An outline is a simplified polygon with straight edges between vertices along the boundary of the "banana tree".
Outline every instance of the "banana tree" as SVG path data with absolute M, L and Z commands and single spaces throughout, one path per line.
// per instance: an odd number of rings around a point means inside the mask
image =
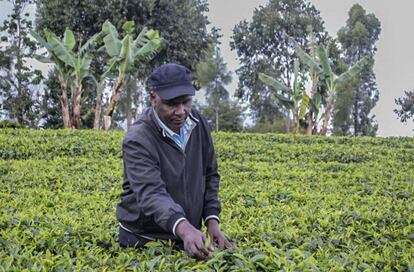
M 53 63 L 57 65 L 58 79 L 60 84 L 61 92 L 59 98 L 63 120 L 64 128 L 71 128 L 72 126 L 71 118 L 69 110 L 68 91 L 70 76 L 71 73 L 69 67 L 66 66 L 65 62 L 60 59 L 55 52 L 55 51 L 51 44 L 38 34 L 31 30 L 31 35 L 44 47 L 46 48 L 50 55 L 47 57 L 40 55 L 35 55 L 35 58 L 39 61 L 45 63 Z M 67 40 L 64 39 L 65 48 L 70 46 L 66 44 Z
M 81 97 L 83 89 L 82 82 L 86 77 L 90 76 L 90 66 L 92 61 L 92 57 L 89 52 L 90 47 L 97 39 L 99 35 L 92 36 L 77 52 L 74 51 L 76 43 L 75 37 L 72 31 L 68 29 L 64 32 L 63 40 L 61 40 L 52 32 L 45 29 L 44 32 L 46 39 L 43 39 L 40 35 L 33 31 L 31 31 L 31 35 L 40 43 L 45 47 L 49 54 L 49 57 L 40 56 L 36 56 L 36 59 L 42 62 L 49 63 L 55 63 L 58 68 L 58 75 L 61 88 L 61 92 L 60 99 L 64 124 L 64 128 L 71 128 L 80 129 Z M 69 102 L 67 94 L 70 86 L 72 93 L 72 114 L 70 114 L 69 107 Z
M 265 74 L 261 73 L 259 74 L 259 78 L 262 82 L 271 87 L 277 92 L 272 94 L 279 102 L 283 106 L 292 114 L 294 121 L 294 132 L 295 134 L 299 133 L 300 127 L 300 121 L 304 119 L 306 113 L 306 109 L 309 107 L 311 100 L 303 87 L 303 83 L 300 78 L 299 73 L 299 62 L 295 59 L 294 66 L 294 76 L 293 87 L 291 88 L 287 86 L 275 79 Z M 284 95 L 287 94 L 288 96 Z
M 104 116 L 104 130 L 110 130 L 112 115 L 114 111 L 123 85 L 125 81 L 126 76 L 134 71 L 138 63 L 150 60 L 158 51 L 161 45 L 161 39 L 158 32 L 159 31 L 143 29 L 134 40 L 134 35 L 135 25 L 133 21 L 126 22 L 122 27 L 126 34 L 122 40 L 119 39 L 119 34 L 115 27 L 108 21 L 103 24 L 102 31 L 105 52 L 111 57 L 108 63 L 110 73 L 116 71 L 116 79 L 111 91 L 111 97 L 110 102 Z
M 296 51 L 300 59 L 312 70 L 316 70 L 320 73 L 320 78 L 324 80 L 328 90 L 328 95 L 324 114 L 322 127 L 319 134 L 324 136 L 327 132 L 332 110 L 333 108 L 335 95 L 336 93 L 337 87 L 348 82 L 358 76 L 362 69 L 362 68 L 367 61 L 370 56 L 366 56 L 348 69 L 347 71 L 337 76 L 332 70 L 327 51 L 324 46 L 320 45 L 317 49 L 317 55 L 318 59 L 313 58 L 310 56 L 299 47 L 296 47 Z

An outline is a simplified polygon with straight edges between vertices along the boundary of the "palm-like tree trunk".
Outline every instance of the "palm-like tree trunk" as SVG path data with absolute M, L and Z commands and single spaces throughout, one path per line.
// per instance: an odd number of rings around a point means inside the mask
M 68 84 L 67 80 L 61 75 L 60 74 L 59 79 L 61 87 L 61 94 L 59 97 L 61 108 L 62 116 L 64 127 L 65 129 L 69 129 L 72 128 L 71 117 L 70 119 L 69 102 L 67 92 Z
M 95 108 L 94 125 L 93 129 L 98 130 L 100 129 L 100 119 L 102 104 L 102 90 L 100 84 L 99 84 L 97 88 L 97 94 Z
M 332 92 L 328 92 L 330 93 L 328 99 L 327 103 L 327 107 L 325 113 L 323 124 L 322 128 L 320 132 L 320 135 L 325 136 L 327 132 L 328 127 L 331 113 L 333 106 L 334 97 Z
M 80 128 L 81 107 L 81 100 L 82 84 L 75 83 L 74 90 L 73 101 L 72 103 L 73 107 L 73 111 L 72 124 L 73 128 L 78 129 Z
M 295 113 L 294 124 L 294 134 L 298 134 L 300 129 L 300 122 L 298 113 L 297 115 L 296 115 Z
M 312 135 L 313 133 L 313 128 L 314 124 L 313 120 L 314 116 L 313 117 L 314 111 L 312 107 L 310 107 L 309 110 L 307 117 L 307 135 Z M 311 98 L 312 98 L 316 95 L 317 91 L 318 83 L 319 79 L 317 73 L 313 72 L 315 73 L 311 73 L 312 86 L 311 93 Z
M 104 128 L 105 130 L 109 130 L 110 129 L 112 116 L 115 109 L 115 107 L 119 99 L 119 96 L 124 79 L 119 77 L 116 82 L 113 88 L 112 93 L 111 99 L 104 117 Z

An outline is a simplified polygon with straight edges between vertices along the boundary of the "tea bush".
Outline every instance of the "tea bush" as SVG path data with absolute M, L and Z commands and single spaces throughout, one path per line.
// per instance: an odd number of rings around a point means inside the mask
M 414 138 L 313 137 L 267 134 L 245 134 L 219 133 L 214 135 L 222 179 L 220 197 L 223 207 L 221 225 L 227 236 L 237 246 L 233 249 L 214 253 L 209 260 L 200 261 L 187 257 L 185 253 L 169 242 L 152 242 L 143 250 L 121 249 L 117 244 L 118 227 L 114 214 L 121 190 L 122 173 L 121 144 L 124 132 L 48 130 L 44 131 L 0 129 L 0 271 L 267 271 L 414 271 Z

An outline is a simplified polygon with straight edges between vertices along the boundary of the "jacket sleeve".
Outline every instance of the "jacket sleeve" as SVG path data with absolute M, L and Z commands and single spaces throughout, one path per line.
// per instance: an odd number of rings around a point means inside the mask
M 182 207 L 173 200 L 167 191 L 165 183 L 161 178 L 159 164 L 144 145 L 134 140 L 125 140 L 123 143 L 123 159 L 126 178 L 129 182 L 132 190 L 135 194 L 138 207 L 145 216 L 153 217 L 156 224 L 166 231 L 172 233 L 175 222 L 180 218 L 185 217 L 185 213 Z
M 221 206 L 220 202 L 218 198 L 219 187 L 220 177 L 218 173 L 218 167 L 213 142 L 211 136 L 210 131 L 208 131 L 208 144 L 206 160 L 206 175 L 205 179 L 206 183 L 204 198 L 204 203 L 203 216 L 204 222 L 206 219 L 215 218 L 219 221 L 219 215 L 221 210 Z

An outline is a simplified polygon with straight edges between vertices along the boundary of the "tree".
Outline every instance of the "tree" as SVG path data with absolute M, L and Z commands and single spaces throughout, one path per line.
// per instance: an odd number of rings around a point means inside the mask
M 227 70 L 226 64 L 221 55 L 220 50 L 217 44 L 212 44 L 208 54 L 206 56 L 205 60 L 198 64 L 196 70 L 196 77 L 199 83 L 205 90 L 205 95 L 209 110 L 215 113 L 213 118 L 215 130 L 219 131 L 221 127 L 220 122 L 222 116 L 221 113 L 222 108 L 228 108 L 230 102 L 229 98 L 229 94 L 225 86 L 231 83 L 232 78 L 231 76 L 231 72 Z
M 33 57 L 36 48 L 35 44 L 29 37 L 29 31 L 32 27 L 32 23 L 26 10 L 31 1 L 27 0 L 15 0 L 11 2 L 13 7 L 12 12 L 4 22 L 0 30 L 7 35 L 1 37 L 2 44 L 0 52 L 0 100 L 3 107 L 10 119 L 15 119 L 21 125 L 34 127 L 37 119 L 35 99 L 34 95 L 35 89 L 35 85 L 39 84 L 42 78 L 41 71 L 35 70 L 28 64 L 28 60 Z
M 367 14 L 361 5 L 355 4 L 350 10 L 348 19 L 345 27 L 341 28 L 338 33 L 338 39 L 344 51 L 346 63 L 351 66 L 368 54 L 374 55 L 377 50 L 375 44 L 379 37 L 381 30 L 381 26 L 380 22 L 374 14 Z M 361 71 L 359 84 L 356 85 L 354 93 L 353 104 L 349 119 L 352 119 L 353 135 L 375 135 L 378 127 L 375 120 L 375 116 L 370 115 L 371 110 L 376 104 L 379 98 L 379 92 L 376 85 L 375 76 L 373 69 L 375 59 L 371 58 L 364 66 Z M 349 122 L 345 119 L 343 123 Z
M 49 70 L 48 74 L 46 78 L 43 83 L 44 86 L 43 91 L 43 95 L 40 100 L 40 104 L 41 118 L 42 122 L 38 125 L 42 128 L 47 129 L 58 129 L 64 127 L 62 114 L 60 100 L 61 87 L 58 78 L 58 71 L 56 67 L 52 68 L 54 69 Z
M 133 73 L 134 69 L 139 63 L 143 63 L 152 58 L 161 46 L 161 40 L 157 31 L 151 30 L 143 29 L 135 39 L 133 34 L 135 27 L 134 21 L 128 21 L 122 26 L 126 34 L 121 41 L 118 37 L 119 35 L 115 27 L 107 20 L 103 25 L 102 30 L 105 49 L 110 58 L 108 62 L 108 73 L 116 69 L 116 79 L 111 91 L 111 98 L 104 117 L 104 126 L 105 130 L 110 130 L 111 118 L 118 100 L 122 85 L 123 85 L 126 77 Z
M 78 44 L 83 44 L 95 34 L 101 31 L 102 25 L 107 19 L 112 19 L 115 13 L 112 10 L 121 10 L 122 5 L 121 1 L 89 0 L 78 1 L 76 0 L 56 0 L 52 1 L 46 0 L 36 0 L 36 31 L 42 34 L 44 29 L 47 29 L 59 38 L 63 38 L 66 29 L 70 29 L 77 38 Z M 100 115 L 100 109 L 101 103 L 96 103 L 91 107 L 85 107 L 88 105 L 82 105 L 86 101 L 95 101 L 101 99 L 103 90 L 108 82 L 100 76 L 104 73 L 104 65 L 108 59 L 102 57 L 103 55 L 92 50 L 88 52 L 93 58 L 90 68 L 90 74 L 96 76 L 97 84 L 88 84 L 83 87 L 83 94 L 87 94 L 81 99 L 81 119 L 86 116 L 96 115 Z M 99 128 L 99 123 L 93 125 Z M 73 49 L 76 53 L 77 48 Z M 62 76 L 60 78 L 62 83 Z
M 62 41 L 53 33 L 45 29 L 44 33 L 47 39 L 43 39 L 40 35 L 33 31 L 31 31 L 31 35 L 41 44 L 45 47 L 49 54 L 47 57 L 39 56 L 35 56 L 39 61 L 49 63 L 55 63 L 58 69 L 58 76 L 61 88 L 60 99 L 64 125 L 64 128 L 74 128 L 79 129 L 81 124 L 80 122 L 81 112 L 81 97 L 83 90 L 83 81 L 86 77 L 91 76 L 90 67 L 93 58 L 89 52 L 91 45 L 98 39 L 99 34 L 92 37 L 75 52 L 76 40 L 72 30 L 66 29 Z M 72 95 L 72 103 L 70 104 L 67 93 L 69 88 L 70 88 Z
M 274 117 L 282 113 L 289 121 L 289 115 L 271 95 L 272 91 L 258 80 L 258 74 L 262 72 L 277 80 L 291 89 L 294 70 L 294 60 L 296 56 L 294 49 L 297 44 L 303 48 L 307 48 L 310 42 L 309 35 L 310 31 L 314 34 L 316 41 L 324 43 L 329 37 L 324 29 L 323 22 L 318 10 L 305 0 L 271 0 L 266 6 L 256 9 L 251 22 L 243 21 L 236 25 L 233 31 L 231 46 L 237 52 L 241 65 L 236 72 L 239 76 L 239 83 L 236 95 L 244 101 L 250 101 L 251 109 L 255 114 L 257 119 L 262 122 L 272 121 Z M 289 131 L 290 125 L 287 121 L 286 130 Z M 293 38 L 294 42 L 290 41 L 289 36 Z
M 299 62 L 295 59 L 294 70 L 294 75 L 293 86 L 294 87 L 290 88 L 277 80 L 265 74 L 261 73 L 259 75 L 259 79 L 266 84 L 271 87 L 276 91 L 273 95 L 279 102 L 282 105 L 289 111 L 291 111 L 291 115 L 293 116 L 294 128 L 294 133 L 298 134 L 300 130 L 300 121 L 305 118 L 305 114 L 311 100 L 304 88 L 304 81 L 303 76 L 299 75 Z
M 357 85 L 359 81 L 359 77 L 355 77 L 355 78 L 338 86 L 337 85 L 337 90 L 332 117 L 332 134 L 335 135 L 345 136 L 350 134 L 351 121 L 350 116 L 355 95 L 355 90 Z M 337 40 L 333 40 L 328 46 L 327 50 L 332 67 L 332 71 L 336 74 L 341 74 L 347 71 L 349 67 L 346 63 L 341 49 Z
M 229 101 L 225 102 L 220 102 L 218 116 L 214 108 L 209 105 L 203 105 L 199 107 L 200 110 L 207 119 L 211 122 L 210 124 L 213 129 L 217 128 L 216 127 L 216 119 L 219 119 L 220 121 L 219 125 L 220 131 L 239 132 L 243 130 L 243 117 L 242 113 L 243 109 L 236 101 Z
M 395 103 L 402 108 L 399 109 L 394 109 L 394 111 L 398 116 L 401 122 L 405 123 L 411 118 L 414 116 L 414 91 L 405 91 L 405 97 L 401 97 L 397 99 L 395 99 Z
M 327 50 L 324 46 L 319 46 L 317 49 L 317 53 L 318 59 L 313 58 L 304 51 L 299 47 L 295 48 L 298 55 L 301 59 L 311 70 L 316 69 L 318 70 L 327 88 L 327 100 L 323 120 L 323 124 L 319 134 L 326 135 L 328 128 L 332 110 L 334 105 L 334 101 L 338 87 L 351 81 L 357 77 L 360 73 L 362 69 L 363 65 L 367 63 L 371 57 L 370 55 L 363 58 L 354 65 L 352 66 L 346 71 L 339 75 L 336 75 L 332 69 L 331 64 Z

